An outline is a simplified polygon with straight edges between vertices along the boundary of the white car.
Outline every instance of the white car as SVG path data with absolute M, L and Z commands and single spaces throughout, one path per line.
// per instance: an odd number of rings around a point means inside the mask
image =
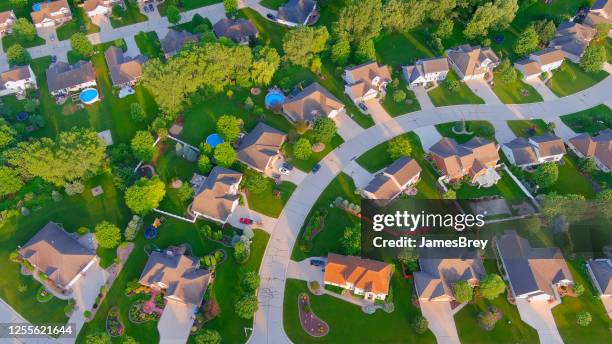
M 284 175 L 288 175 L 290 174 L 290 170 L 287 169 L 283 167 L 280 167 L 279 170 L 280 173 Z

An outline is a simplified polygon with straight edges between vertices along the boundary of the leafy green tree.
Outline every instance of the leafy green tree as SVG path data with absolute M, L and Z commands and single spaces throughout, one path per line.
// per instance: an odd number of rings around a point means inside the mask
M 532 174 L 532 180 L 538 185 L 542 188 L 546 188 L 553 185 L 558 179 L 559 171 L 557 165 L 551 162 L 539 165 Z
M 14 142 L 17 135 L 17 131 L 12 128 L 7 121 L 0 117 L 0 150 L 1 150 L 7 147 Z
M 537 33 L 539 38 L 539 42 L 542 44 L 548 44 L 555 37 L 556 33 L 556 26 L 552 20 L 543 19 L 545 20 L 536 21 L 534 24 L 534 28 Z
M 495 134 L 495 129 L 490 125 L 482 125 L 478 127 L 477 127 L 475 131 L 476 135 L 480 137 L 492 139 Z
M 154 144 L 155 140 L 151 133 L 147 131 L 137 131 L 135 135 L 131 141 L 131 148 L 133 152 L 137 159 L 147 162 L 152 161 L 156 151 Z
M 447 78 L 443 83 L 443 86 L 447 88 L 450 92 L 455 92 L 459 90 L 460 86 L 459 82 L 456 80 L 451 79 Z
M 223 167 L 229 168 L 236 160 L 236 152 L 229 142 L 223 142 L 215 147 L 214 152 L 214 158 L 217 164 Z
M 242 276 L 240 284 L 244 291 L 253 292 L 260 286 L 260 276 L 254 271 L 248 271 Z
M 183 183 L 179 189 L 177 191 L 177 195 L 179 199 L 183 202 L 187 202 L 188 201 L 192 198 L 194 193 L 192 187 L 187 183 Z
M 29 2 L 27 1 L 29 0 L 10 0 L 9 2 L 11 6 L 11 7 L 16 8 L 23 8 L 27 6 Z
M 412 326 L 416 333 L 419 334 L 424 334 L 428 329 L 428 320 L 422 316 L 419 315 L 414 318 L 412 322 Z
M 340 242 L 344 250 L 347 255 L 356 255 L 360 253 L 361 247 L 361 228 L 358 224 L 353 226 L 347 227 L 344 229 L 342 237 L 340 238 Z
M 585 292 L 585 288 L 583 284 L 577 283 L 573 285 L 573 289 L 574 293 L 577 297 L 579 297 Z
M 293 64 L 304 67 L 310 67 L 313 58 L 321 52 L 325 50 L 327 42 L 329 38 L 329 34 L 325 26 L 315 28 L 307 26 L 301 26 L 286 33 L 283 39 L 283 49 L 288 60 Z
M 123 18 L 126 14 L 126 12 L 123 6 L 117 4 L 112 7 L 112 16 L 116 18 Z
M 23 42 L 30 42 L 34 40 L 37 36 L 37 32 L 35 27 L 28 19 L 24 18 L 18 18 L 12 27 L 12 33 L 18 41 Z
M 139 344 L 139 342 L 137 340 L 130 336 L 126 335 L 125 334 L 122 338 L 121 344 Z
M 40 177 L 44 180 L 57 186 L 62 186 L 67 182 L 78 180 L 85 180 L 101 171 L 106 162 L 105 146 L 102 139 L 98 137 L 96 132 L 90 129 L 73 129 L 61 132 L 55 140 L 45 137 L 21 143 L 5 152 L 5 157 L 10 166 L 14 168 L 17 173 L 25 179 Z
M 511 23 L 514 18 L 519 7 L 517 1 L 518 0 L 493 0 L 493 2 L 487 2 L 477 8 L 477 9 L 466 26 L 464 33 L 470 39 L 487 36 L 490 30 L 503 30 Z
M 222 339 L 221 335 L 217 331 L 208 329 L 204 329 L 195 336 L 195 343 L 198 344 L 220 344 Z
M 479 289 L 483 297 L 487 299 L 492 300 L 496 298 L 500 295 L 504 293 L 506 289 L 506 286 L 503 280 L 499 275 L 495 274 L 488 274 L 480 281 L 480 285 Z
M 229 141 L 231 142 L 237 140 L 241 132 L 242 120 L 232 115 L 223 115 L 216 121 L 216 128 L 219 133 L 225 141 Z
M 473 290 L 469 283 L 464 280 L 460 280 L 452 285 L 453 294 L 457 302 L 462 303 L 471 301 L 473 298 Z
M 452 189 L 448 189 L 443 195 L 442 198 L 448 200 L 453 200 L 457 199 L 456 192 L 456 191 Z
M 236 260 L 240 263 L 244 263 L 249 259 L 250 255 L 250 248 L 247 242 L 240 241 L 234 245 L 234 256 Z
M 444 18 L 438 25 L 438 26 L 434 32 L 435 36 L 440 38 L 441 39 L 445 39 L 451 36 L 452 33 L 454 28 L 454 23 L 451 19 L 447 18 Z
M 583 70 L 587 72 L 594 72 L 601 71 L 606 60 L 606 51 L 604 46 L 600 45 L 590 44 L 586 49 L 583 55 L 580 60 L 580 65 Z
M 14 44 L 7 49 L 6 55 L 10 66 L 15 66 L 26 65 L 31 62 L 31 56 L 25 48 L 19 44 Z
M 612 189 L 607 189 L 598 193 L 595 197 L 597 200 L 604 201 L 608 201 L 612 200 Z
M 280 63 L 280 56 L 274 47 L 265 46 L 255 50 L 255 59 L 253 62 L 251 69 L 251 77 L 254 83 L 258 85 L 269 85 Z
M 198 167 L 199 171 L 206 174 L 210 172 L 212 168 L 212 164 L 210 159 L 209 157 L 205 155 L 201 155 L 198 160 Z
M 384 4 L 382 12 L 383 18 L 382 24 L 385 29 L 395 31 L 407 31 L 415 28 L 422 24 L 427 17 L 426 13 L 429 9 L 429 5 L 427 1 L 405 0 L 389 0 Z
M 173 24 L 177 24 L 181 19 L 181 15 L 179 10 L 176 6 L 172 5 L 171 5 L 167 7 L 166 14 L 169 22 Z
M 260 194 L 269 190 L 270 186 L 270 180 L 262 174 L 258 173 L 252 173 L 246 180 L 245 184 L 247 189 L 251 192 L 255 194 Z
M 367 1 L 355 0 L 348 0 L 340 12 L 337 21 L 332 25 L 334 37 L 344 37 L 350 40 L 351 45 L 355 47 L 362 41 L 369 41 L 377 37 L 382 29 L 383 17 L 382 4 L 381 0 L 371 0 Z
M 517 55 L 522 56 L 526 55 L 537 50 L 540 39 L 533 25 L 529 25 L 519 36 L 514 45 L 514 51 Z
M 608 34 L 612 28 L 612 24 L 608 23 L 600 23 L 596 25 L 597 32 L 596 35 L 594 39 L 597 41 L 604 40 L 607 36 L 608 38 Z
M 394 92 L 392 96 L 393 97 L 393 101 L 397 103 L 400 103 L 405 101 L 407 97 L 406 92 L 400 89 Z
M 151 179 L 143 178 L 127 189 L 125 193 L 125 201 L 127 206 L 134 213 L 140 215 L 144 215 L 148 213 L 153 209 L 158 207 L 160 203 L 165 196 L 166 192 L 165 184 L 159 178 L 155 177 Z
M 435 1 L 431 1 L 427 3 L 429 3 L 429 9 L 428 14 L 431 20 L 438 21 L 442 21 L 448 18 L 453 18 L 454 16 L 453 10 L 456 8 L 461 1 L 453 0 L 439 0 Z
M 579 326 L 584 327 L 589 326 L 592 321 L 592 316 L 590 312 L 586 311 L 581 311 L 576 314 L 576 322 Z
M 411 143 L 407 138 L 402 136 L 399 136 L 389 141 L 388 145 L 387 152 L 390 156 L 394 160 L 404 156 L 409 156 L 412 151 Z
M 360 61 L 376 60 L 376 52 L 374 42 L 373 40 L 363 40 L 358 43 L 357 48 L 355 52 L 355 58 Z
M 96 225 L 94 232 L 96 240 L 99 246 L 103 248 L 114 248 L 118 246 L 121 240 L 121 230 L 115 225 L 107 221 L 104 221 Z
M 309 159 L 312 154 L 312 147 L 310 142 L 308 139 L 301 137 L 303 138 L 298 139 L 294 145 L 293 148 L 293 154 L 295 158 L 301 160 L 305 160 Z
M 89 40 L 85 34 L 80 32 L 77 32 L 72 35 L 70 39 L 71 48 L 79 55 L 85 57 L 90 56 L 94 54 L 94 49 L 93 44 Z
M 224 9 L 226 13 L 231 14 L 233 14 L 237 12 L 238 8 L 238 0 L 223 0 Z
M 344 65 L 347 63 L 351 53 L 351 49 L 350 40 L 343 36 L 337 38 L 331 48 L 331 57 L 332 61 L 337 65 Z
M 597 168 L 596 162 L 595 161 L 593 157 L 581 157 L 578 163 L 578 167 L 582 172 L 590 174 L 595 172 Z
M 331 118 L 325 117 L 318 117 L 315 121 L 312 130 L 311 138 L 317 142 L 321 142 L 326 143 L 330 142 L 336 133 L 337 131 L 337 126 L 335 122 Z
M 17 173 L 8 167 L 4 166 L 0 166 L 0 198 L 4 196 L 12 194 L 18 192 L 24 185 Z
M 134 103 L 130 104 L 130 116 L 134 121 L 139 122 L 144 122 L 146 119 L 146 113 L 142 107 L 139 103 Z
M 258 301 L 257 296 L 253 293 L 246 293 L 236 302 L 235 307 L 236 314 L 240 317 L 244 319 L 252 319 L 254 314 L 258 309 Z
M 112 344 L 112 341 L 110 335 L 109 335 L 105 332 L 94 332 L 96 333 L 91 333 L 87 335 L 86 340 L 85 340 L 87 344 Z

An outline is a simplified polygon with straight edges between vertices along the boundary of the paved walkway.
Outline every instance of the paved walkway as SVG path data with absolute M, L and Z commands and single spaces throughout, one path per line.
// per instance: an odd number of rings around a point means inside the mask
M 527 81 L 526 82 L 526 83 L 534 87 L 536 90 L 542 97 L 544 101 L 549 101 L 554 100 L 558 98 L 552 91 L 552 90 L 545 85 L 544 81 L 538 78 L 533 78 Z
M 423 87 L 416 87 L 412 88 L 408 88 L 411 90 L 415 93 L 416 98 L 419 103 L 422 110 L 429 110 L 435 108 L 435 107 L 428 95 L 428 91 Z
M 248 343 L 289 343 L 283 328 L 283 299 L 285 283 L 291 253 L 296 239 L 307 215 L 321 193 L 344 167 L 349 164 L 354 157 L 359 156 L 375 146 L 400 134 L 431 125 L 463 119 L 468 120 L 491 120 L 504 121 L 514 119 L 542 118 L 547 122 L 559 116 L 584 110 L 612 100 L 612 95 L 609 91 L 612 86 L 612 77 L 609 77 L 585 91 L 551 101 L 529 104 L 505 105 L 464 105 L 443 107 L 430 110 L 423 110 L 396 117 L 386 122 L 380 123 L 363 131 L 328 154 L 321 162 L 321 169 L 315 174 L 309 174 L 294 192 L 285 207 L 274 229 L 262 261 L 260 272 L 262 279 L 261 289 L 259 295 L 260 307 L 255 316 L 253 333 Z
M 362 166 L 358 164 L 356 160 L 352 160 L 344 169 L 344 172 L 350 176 L 354 182 L 356 187 L 362 189 L 366 187 L 369 182 L 373 179 L 374 175 L 366 170 Z
M 351 117 L 344 112 L 337 115 L 333 118 L 336 124 L 338 129 L 338 133 L 345 141 L 350 139 L 359 134 L 364 129 L 356 123 Z
M 502 102 L 493 91 L 487 83 L 483 80 L 467 80 L 465 83 L 476 95 L 484 100 L 486 104 L 490 105 L 493 104 L 502 104 Z
M 433 333 L 436 338 L 438 344 L 460 344 L 459 338 L 454 319 L 454 313 L 450 306 L 450 302 L 441 302 L 425 301 L 419 300 L 420 305 L 420 309 L 424 317 L 428 320 L 429 328 Z
M 564 344 L 559 333 L 552 314 L 551 308 L 555 306 L 550 304 L 546 301 L 533 301 L 529 302 L 525 299 L 517 299 L 516 303 L 521 319 L 537 331 L 541 344 Z

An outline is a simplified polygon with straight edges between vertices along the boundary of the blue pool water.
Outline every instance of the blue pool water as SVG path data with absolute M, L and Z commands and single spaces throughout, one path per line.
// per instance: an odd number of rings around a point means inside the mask
M 146 229 L 144 233 L 144 237 L 149 240 L 156 238 L 158 233 L 157 229 L 152 225 Z
M 97 90 L 93 88 L 87 88 L 80 93 L 79 97 L 82 102 L 86 104 L 90 104 L 98 100 L 98 98 L 99 94 Z
M 270 90 L 266 96 L 265 97 L 265 106 L 269 108 L 277 106 L 283 103 L 285 99 L 285 97 L 283 93 L 279 90 L 273 89 L 275 90 Z
M 219 135 L 215 133 L 210 135 L 206 138 L 206 143 L 210 145 L 213 149 L 214 148 L 225 140 Z

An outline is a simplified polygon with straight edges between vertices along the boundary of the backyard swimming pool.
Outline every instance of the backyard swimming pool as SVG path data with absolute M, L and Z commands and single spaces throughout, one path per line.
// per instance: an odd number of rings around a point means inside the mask
M 79 98 L 83 103 L 88 105 L 93 103 L 99 100 L 99 93 L 96 89 L 92 88 L 88 88 L 86 89 L 85 89 L 80 93 Z
M 280 105 L 284 102 L 285 98 L 284 94 L 279 89 L 275 88 L 269 91 L 265 97 L 265 104 L 267 108 L 272 108 L 276 107 Z
M 210 145 L 213 149 L 214 148 L 221 143 L 225 142 L 224 141 L 223 138 L 219 135 L 215 133 L 213 133 L 206 138 L 206 143 Z

